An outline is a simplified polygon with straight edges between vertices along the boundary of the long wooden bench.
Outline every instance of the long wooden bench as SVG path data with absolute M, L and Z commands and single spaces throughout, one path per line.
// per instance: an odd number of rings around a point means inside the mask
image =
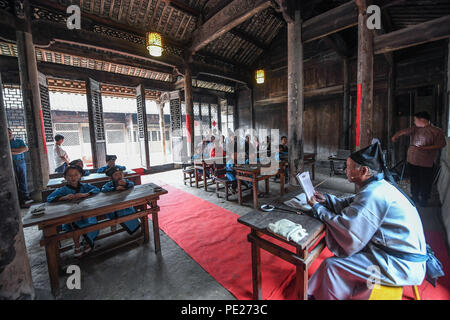
M 36 217 L 31 212 L 40 204 L 31 207 L 23 220 L 23 227 L 38 226 L 43 232 L 43 237 L 40 243 L 45 247 L 52 291 L 53 295 L 57 295 L 59 288 L 58 272 L 60 268 L 60 253 L 74 247 L 79 248 L 79 240 L 80 236 L 89 232 L 100 230 L 131 220 L 140 219 L 141 227 L 140 239 L 146 244 L 149 240 L 149 234 L 148 215 L 152 215 L 155 252 L 160 252 L 160 243 L 158 217 L 159 207 L 157 203 L 160 196 L 168 192 L 153 183 L 136 186 L 126 191 L 101 193 L 91 197 L 74 202 L 68 201 L 44 204 L 45 213 Z M 63 232 L 61 230 L 61 224 L 70 224 L 90 217 L 97 217 L 98 223 L 87 227 Z M 106 214 L 134 206 L 136 213 L 113 219 L 106 219 Z M 124 231 L 121 229 L 100 235 L 98 239 L 108 237 Z M 62 241 L 72 239 L 75 245 L 61 247 Z M 134 242 L 138 239 L 130 238 L 125 243 Z

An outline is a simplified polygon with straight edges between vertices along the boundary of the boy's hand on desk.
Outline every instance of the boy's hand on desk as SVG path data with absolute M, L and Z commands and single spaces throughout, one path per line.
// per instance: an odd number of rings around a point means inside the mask
M 61 197 L 58 199 L 64 201 L 69 200 L 73 200 L 75 196 L 74 194 L 68 194 L 68 195 Z
M 88 197 L 91 194 L 87 193 L 78 193 L 74 195 L 73 199 L 76 200 Z
M 127 189 L 123 186 L 121 185 L 120 185 L 115 189 L 118 191 L 122 191 Z

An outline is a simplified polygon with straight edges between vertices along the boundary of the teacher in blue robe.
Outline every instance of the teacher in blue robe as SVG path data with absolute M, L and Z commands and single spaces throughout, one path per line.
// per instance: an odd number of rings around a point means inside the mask
M 80 182 L 84 170 L 78 166 L 70 165 L 64 170 L 64 177 L 67 182 L 65 186 L 59 188 L 52 192 L 47 198 L 47 202 L 68 201 L 74 201 L 83 199 L 100 192 L 98 188 L 89 184 Z M 88 245 L 84 245 L 83 249 L 83 253 L 88 253 L 94 246 L 94 241 L 100 232 L 97 230 L 84 234 L 83 236 Z M 93 225 L 97 223 L 97 217 L 90 217 L 73 223 L 74 228 L 84 228 Z M 68 231 L 72 229 L 72 225 L 63 224 L 62 227 L 63 231 Z M 82 252 L 76 250 L 75 255 L 80 256 Z
M 123 191 L 132 188 L 135 184 L 129 180 L 124 178 L 123 172 L 119 166 L 115 166 L 110 168 L 105 172 L 110 178 L 111 176 L 111 181 L 107 182 L 102 188 L 101 192 Z M 134 233 L 140 226 L 139 219 L 134 219 L 120 224 L 130 235 Z M 118 210 L 108 214 L 107 215 L 108 218 L 113 219 L 121 217 L 132 214 L 136 212 L 134 207 Z
M 323 300 L 369 299 L 374 283 L 386 286 L 404 286 L 421 285 L 426 273 L 427 247 L 420 217 L 413 203 L 392 181 L 383 161 L 379 144 L 376 143 L 351 155 L 347 160 L 347 177 L 349 181 L 356 184 L 359 189 L 356 195 L 345 198 L 338 198 L 332 195 L 316 193 L 308 202 L 313 208 L 314 216 L 322 221 L 326 226 L 326 245 L 335 256 L 325 260 L 310 279 L 308 293 L 311 298 Z

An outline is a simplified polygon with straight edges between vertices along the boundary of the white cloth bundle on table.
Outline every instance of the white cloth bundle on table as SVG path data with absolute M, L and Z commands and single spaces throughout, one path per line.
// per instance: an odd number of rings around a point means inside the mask
M 275 234 L 276 234 L 288 240 L 288 241 L 292 241 L 298 243 L 308 234 L 302 225 L 298 224 L 286 219 L 282 219 L 274 223 L 270 223 L 268 226 L 268 230 Z

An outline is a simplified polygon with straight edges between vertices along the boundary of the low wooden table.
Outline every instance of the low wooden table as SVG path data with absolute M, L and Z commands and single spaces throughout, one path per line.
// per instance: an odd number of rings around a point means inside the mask
M 302 300 L 307 300 L 308 284 L 308 268 L 319 255 L 326 246 L 324 237 L 318 242 L 325 229 L 324 224 L 320 221 L 305 215 L 300 215 L 276 209 L 271 212 L 265 212 L 254 210 L 239 218 L 238 222 L 250 227 L 250 232 L 248 235 L 248 240 L 251 244 L 252 268 L 253 296 L 254 301 L 262 299 L 261 278 L 261 259 L 260 250 L 263 249 L 280 258 L 296 266 L 296 285 L 297 289 L 296 298 Z M 292 242 L 270 232 L 267 228 L 270 223 L 274 223 L 281 219 L 287 219 L 295 223 L 301 224 L 308 234 L 299 244 Z M 297 195 L 300 191 L 296 191 L 284 196 L 279 202 L 273 203 L 278 207 L 290 208 L 289 210 L 297 211 L 281 203 Z M 292 246 L 294 250 L 292 251 L 284 248 L 262 237 L 264 235 L 279 240 Z
M 112 179 L 104 173 L 93 173 L 89 175 L 81 177 L 81 183 L 89 183 L 101 188 L 105 183 Z M 56 189 L 65 185 L 65 179 L 63 177 L 59 178 L 50 179 L 45 190 L 42 191 L 42 201 L 46 201 L 47 197 Z M 124 177 L 130 180 L 136 185 L 141 185 L 141 176 L 132 170 L 128 170 L 124 172 Z
M 264 180 L 265 184 L 266 194 L 270 193 L 269 192 L 269 178 L 275 176 L 280 173 L 280 178 L 283 183 L 280 183 L 280 194 L 283 195 L 284 193 L 284 178 L 285 174 L 284 170 L 278 170 L 274 173 L 269 175 L 261 175 L 261 169 L 264 165 L 256 164 L 254 165 L 237 165 L 233 168 L 236 172 L 236 176 L 238 187 L 238 201 L 241 206 L 242 202 L 242 181 L 252 182 L 253 200 L 253 205 L 256 210 L 258 207 L 258 182 Z M 268 167 L 267 165 L 263 167 Z
M 315 180 L 315 169 L 316 153 L 304 153 L 304 158 L 303 156 L 304 161 L 304 165 L 308 165 L 310 164 L 312 168 L 312 180 Z M 280 170 L 282 163 L 284 166 L 283 170 L 284 169 L 288 166 L 288 158 L 286 157 L 284 157 L 280 159 Z M 284 180 L 282 183 L 284 184 Z
M 304 153 L 304 165 L 306 165 L 311 164 L 312 168 L 312 180 L 315 180 L 315 169 L 316 153 Z
M 206 192 L 207 190 L 207 186 L 213 184 L 212 182 L 208 184 L 207 179 L 206 170 L 208 169 L 212 170 L 215 162 L 221 161 L 219 163 L 225 164 L 225 158 L 210 158 L 208 159 L 195 159 L 194 162 L 194 168 L 195 184 L 196 188 L 199 188 L 199 177 L 200 175 L 198 171 L 202 169 L 203 187 Z
M 261 266 L 260 249 L 263 249 L 284 260 L 296 266 L 296 277 L 297 299 L 307 300 L 308 284 L 308 268 L 324 249 L 326 245 L 325 238 L 320 239 L 325 231 L 325 225 L 320 221 L 304 214 L 301 215 L 277 209 L 270 212 L 265 212 L 258 210 L 254 210 L 239 218 L 237 221 L 251 228 L 248 236 L 248 240 L 251 244 L 252 266 L 253 292 L 253 299 L 257 300 L 262 298 L 261 291 Z M 283 238 L 267 230 L 268 225 L 282 219 L 287 219 L 295 223 L 301 224 L 308 234 L 300 243 L 290 242 Z M 290 207 L 284 204 L 284 202 L 291 199 L 303 191 L 301 187 L 295 186 L 293 190 L 279 199 L 269 203 L 278 208 L 294 211 L 302 211 Z M 262 238 L 263 235 L 279 240 L 292 246 L 294 251 L 288 250 L 268 240 Z M 346 196 L 350 196 L 351 194 L 335 190 L 331 190 L 324 188 L 317 188 L 322 194 L 331 193 L 339 197 Z
M 36 225 L 43 231 L 43 237 L 40 244 L 45 247 L 52 291 L 52 293 L 56 296 L 59 290 L 59 283 L 58 272 L 60 265 L 60 253 L 61 249 L 59 245 L 60 241 L 73 238 L 76 245 L 81 235 L 89 232 L 102 229 L 138 218 L 141 220 L 141 236 L 146 244 L 149 240 L 148 214 L 152 214 L 153 232 L 154 232 L 155 252 L 160 252 L 160 244 L 158 218 L 159 209 L 157 202 L 160 196 L 169 193 L 164 189 L 155 190 L 157 185 L 151 183 L 136 186 L 128 190 L 104 193 L 100 193 L 88 198 L 73 202 L 68 201 L 64 202 L 45 203 L 45 213 L 39 216 L 35 216 L 31 214 L 31 210 L 38 205 L 32 206 L 23 219 L 23 227 L 30 227 Z M 63 224 L 70 224 L 85 218 L 92 217 L 102 216 L 108 213 L 135 206 L 136 213 L 114 219 L 107 219 L 91 226 L 66 232 L 61 232 L 59 227 Z M 121 229 L 101 237 L 103 238 L 120 232 Z M 146 208 L 149 204 L 150 208 Z

